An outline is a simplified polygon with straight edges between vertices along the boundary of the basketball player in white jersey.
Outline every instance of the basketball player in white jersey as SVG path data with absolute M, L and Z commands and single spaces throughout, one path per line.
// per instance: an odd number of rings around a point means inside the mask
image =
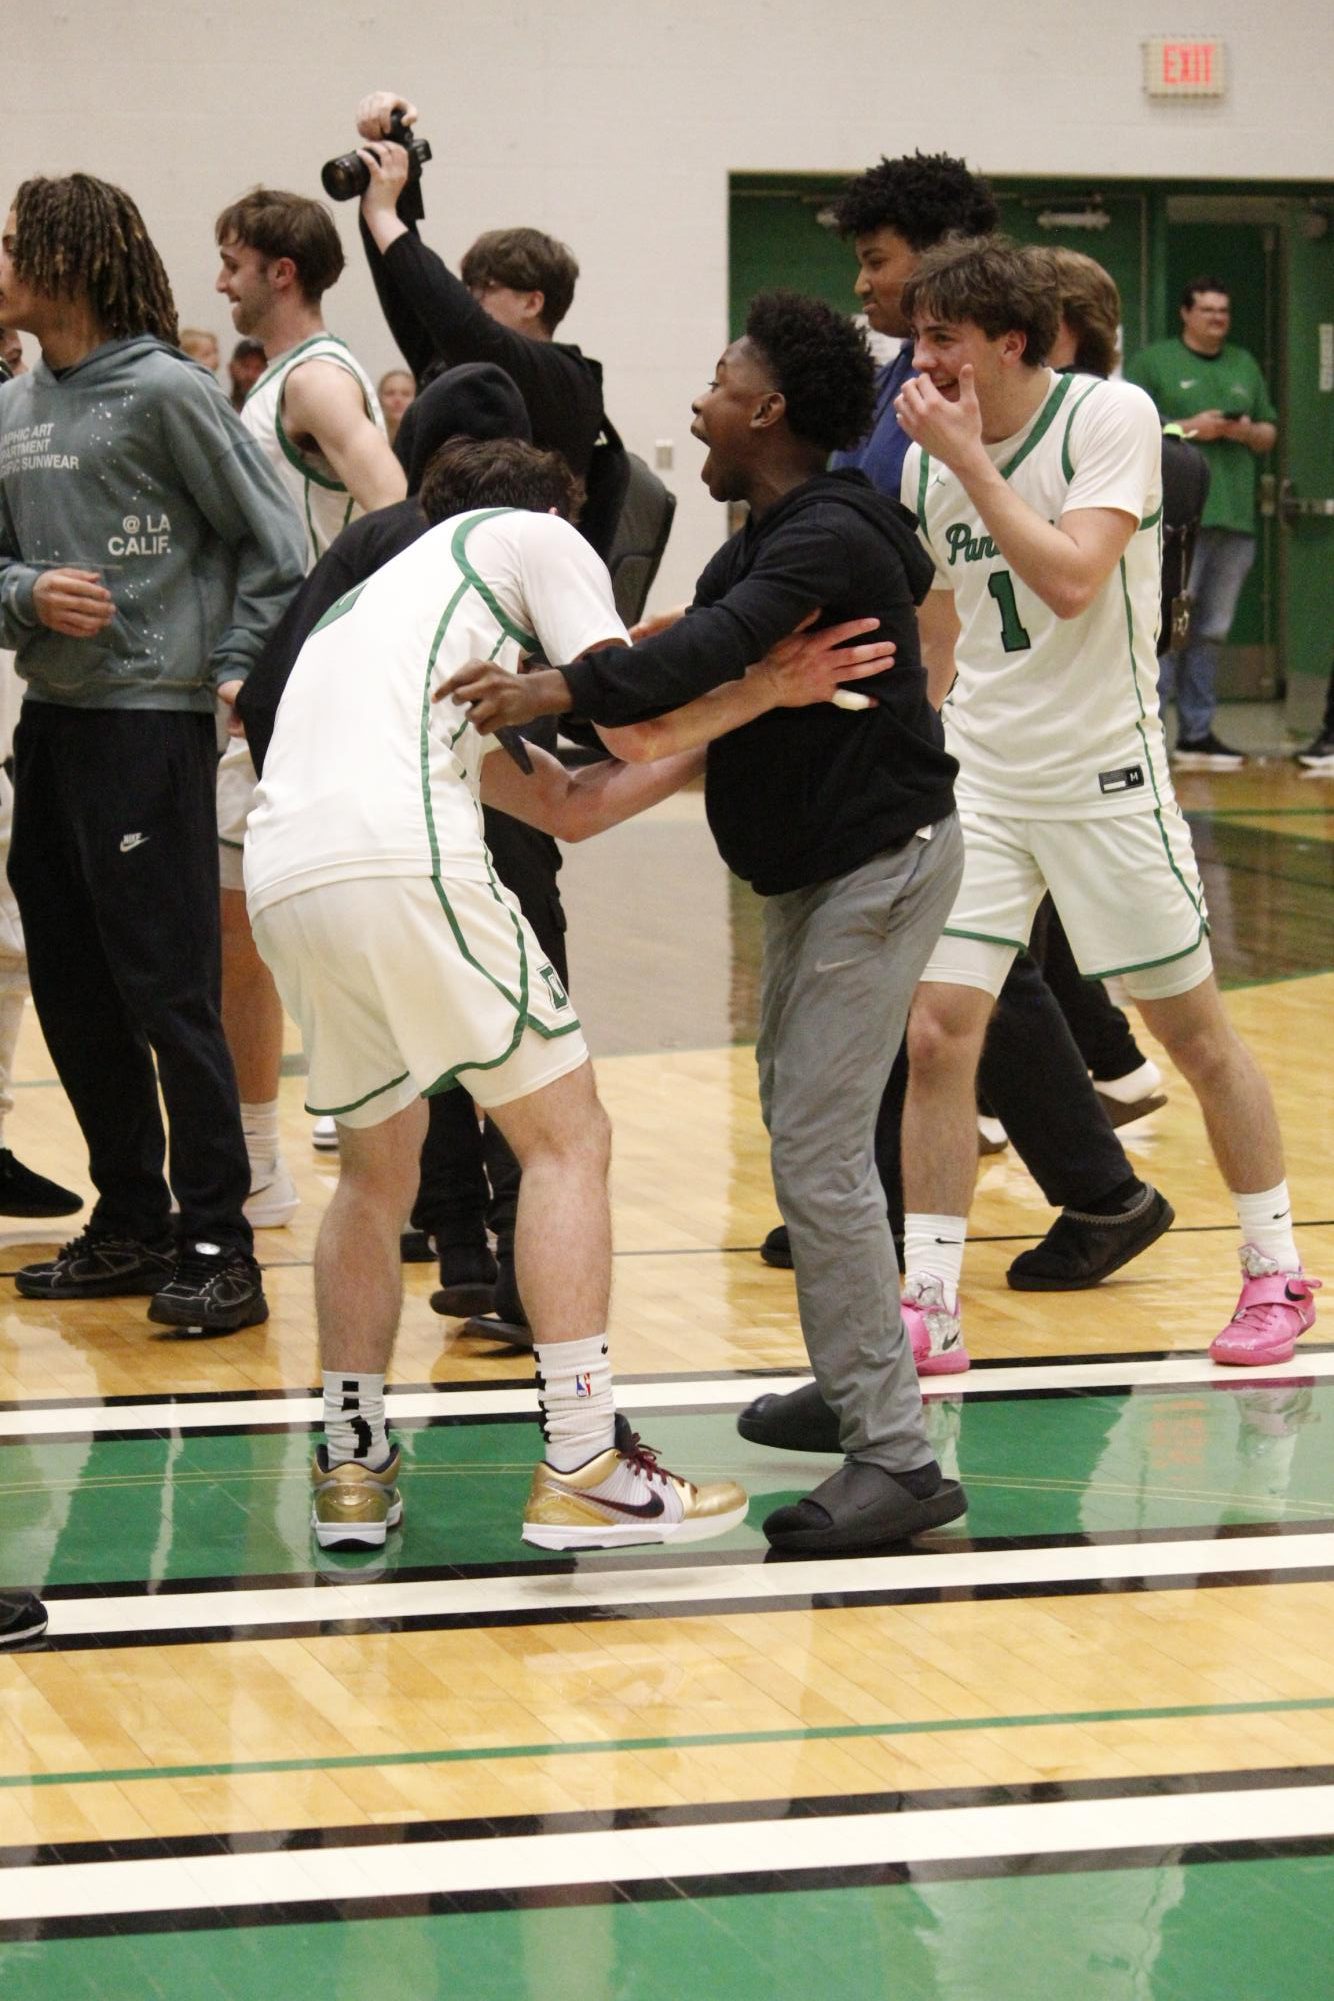
M 907 1273 L 903 1310 L 940 1367 L 967 1368 L 957 1302 L 966 1220 L 976 1169 L 974 1077 L 991 1005 L 1048 888 L 1085 976 L 1119 976 L 1199 1099 L 1215 1158 L 1235 1202 L 1242 1236 L 1243 1291 L 1233 1319 L 1211 1345 L 1215 1361 L 1246 1366 L 1285 1361 L 1316 1315 L 1295 1245 L 1276 1111 L 1267 1082 L 1225 1015 L 1212 971 L 1206 910 L 1187 825 L 1172 793 L 1156 699 L 1162 437 L 1152 402 L 1127 382 L 1053 373 L 1043 362 L 1056 336 L 1058 304 L 1032 263 L 1007 246 L 976 240 L 929 252 L 903 292 L 918 374 L 895 404 L 911 439 L 901 489 L 938 571 L 922 615 L 923 644 L 944 709 L 967 853 L 959 897 L 919 988 L 909 1029 L 911 1076 L 904 1126 Z
M 215 286 L 230 302 L 236 331 L 263 342 L 267 365 L 242 407 L 242 422 L 269 456 L 304 526 L 309 570 L 352 517 L 404 498 L 406 475 L 392 452 L 372 381 L 344 343 L 325 329 L 321 298 L 342 272 L 344 257 L 335 225 L 323 204 L 300 195 L 260 188 L 224 209 L 215 226 L 222 264 Z M 283 1016 L 271 976 L 255 949 L 246 912 L 241 869 L 245 826 L 256 781 L 246 744 L 239 738 L 230 744 L 220 766 L 218 797 L 223 936 L 223 1020 L 237 1074 L 253 1185 L 245 1213 L 255 1227 L 278 1227 L 289 1220 L 297 1205 L 296 1189 L 279 1153 L 277 1118 Z
M 313 1464 L 312 1527 L 321 1546 L 380 1546 L 401 1518 L 398 1451 L 386 1430 L 384 1383 L 402 1303 L 399 1231 L 415 1196 L 427 1097 L 461 1080 L 510 1142 L 523 1167 L 516 1244 L 519 1286 L 530 1311 L 546 1454 L 525 1507 L 524 1540 L 552 1549 L 689 1541 L 734 1527 L 746 1513 L 746 1496 L 730 1482 L 701 1487 L 667 1473 L 615 1417 L 606 1333 L 611 1269 L 607 1191 L 608 1133 L 579 1023 L 561 982 L 511 895 L 498 882 L 482 837 L 479 798 L 566 840 L 584 838 L 667 796 L 703 767 L 702 749 L 635 766 L 604 761 L 572 773 L 534 746 L 528 776 L 472 724 L 467 706 L 447 695 L 449 676 L 475 658 L 513 674 L 530 653 L 564 661 L 626 640 L 605 567 L 568 520 L 575 484 L 562 457 L 513 440 L 454 440 L 435 455 L 419 498 L 433 529 L 334 604 L 307 639 L 285 690 L 246 839 L 245 878 L 257 938 L 307 1048 L 309 1110 L 337 1117 L 343 1168 L 315 1248 L 315 1287 L 324 1389 L 324 1435 Z M 794 691 L 799 704 L 838 685 L 781 689 L 770 658 L 692 709 L 704 733 L 760 714 Z M 886 646 L 828 654 L 834 673 L 885 659 Z M 806 639 L 815 652 L 850 632 L 846 625 Z

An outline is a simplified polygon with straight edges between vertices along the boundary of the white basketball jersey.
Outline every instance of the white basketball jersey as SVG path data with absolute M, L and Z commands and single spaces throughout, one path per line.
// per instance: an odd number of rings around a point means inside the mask
M 277 358 L 259 379 L 244 403 L 241 422 L 265 451 L 303 522 L 307 538 L 307 569 L 312 568 L 339 533 L 361 511 L 324 456 L 302 450 L 284 428 L 281 405 L 285 383 L 292 368 L 314 359 L 335 363 L 353 375 L 361 387 L 368 415 L 383 434 L 387 430 L 372 381 L 343 341 L 325 331 L 312 336 Z
M 431 700 L 436 687 L 469 661 L 488 659 L 513 672 L 529 653 L 564 662 L 599 644 L 626 640 L 605 567 L 578 531 L 555 515 L 501 508 L 456 517 L 432 529 L 333 605 L 304 644 L 285 689 L 246 837 L 245 876 L 251 915 L 282 898 L 328 881 L 379 876 L 430 876 L 479 881 L 491 879 L 478 802 L 482 762 L 497 740 L 479 735 L 456 702 Z
M 1054 375 L 1047 397 L 1021 432 L 986 449 L 1006 480 L 1043 520 L 1056 525 L 1067 512 L 1101 507 L 1131 514 L 1139 524 L 1118 564 L 1089 608 L 1075 618 L 1061 619 L 1010 568 L 958 478 L 914 444 L 906 456 L 901 494 L 937 567 L 936 587 L 953 590 L 961 629 L 956 651 L 957 680 L 943 710 L 948 747 L 961 763 L 956 792 L 961 805 L 1023 818 L 1082 818 L 1152 809 L 1172 797 L 1157 697 L 1162 495 L 1160 426 L 1150 398 L 1127 382 Z

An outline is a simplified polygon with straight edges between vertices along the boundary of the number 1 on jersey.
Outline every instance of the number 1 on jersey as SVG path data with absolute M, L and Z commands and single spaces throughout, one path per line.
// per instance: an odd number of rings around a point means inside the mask
M 1003 647 L 1006 654 L 1029 649 L 1033 643 L 1018 614 L 1012 578 L 1008 570 L 1000 570 L 989 575 L 987 588 L 989 593 L 1000 609 Z

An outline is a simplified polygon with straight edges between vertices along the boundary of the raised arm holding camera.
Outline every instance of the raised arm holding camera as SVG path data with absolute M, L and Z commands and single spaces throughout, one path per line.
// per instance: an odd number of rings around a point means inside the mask
M 464 255 L 458 277 L 418 237 L 421 169 L 431 156 L 429 145 L 412 137 L 418 109 L 396 92 L 378 91 L 360 100 L 357 125 L 366 145 L 326 167 L 323 185 L 335 200 L 361 195 L 361 232 L 382 309 L 398 347 L 419 381 L 432 363 L 494 362 L 504 368 L 518 387 L 528 410 L 535 445 L 560 451 L 578 477 L 585 476 L 603 420 L 601 365 L 553 336 L 572 303 L 579 266 L 567 247 L 539 230 L 525 227 L 485 232 Z

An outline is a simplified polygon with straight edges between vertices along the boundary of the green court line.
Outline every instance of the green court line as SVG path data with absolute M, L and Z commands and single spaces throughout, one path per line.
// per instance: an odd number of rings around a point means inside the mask
M 294 1772 L 353 1770 L 663 1750 L 700 1747 L 886 1738 L 920 1734 L 1242 1715 L 1296 1713 L 1334 1709 L 1334 1696 L 1228 1703 L 936 1719 L 738 1732 L 707 1733 L 549 1744 L 481 1746 L 402 1752 L 83 1771 L 69 1771 L 0 1776 L 0 1789 L 217 1777 L 229 1778 Z

